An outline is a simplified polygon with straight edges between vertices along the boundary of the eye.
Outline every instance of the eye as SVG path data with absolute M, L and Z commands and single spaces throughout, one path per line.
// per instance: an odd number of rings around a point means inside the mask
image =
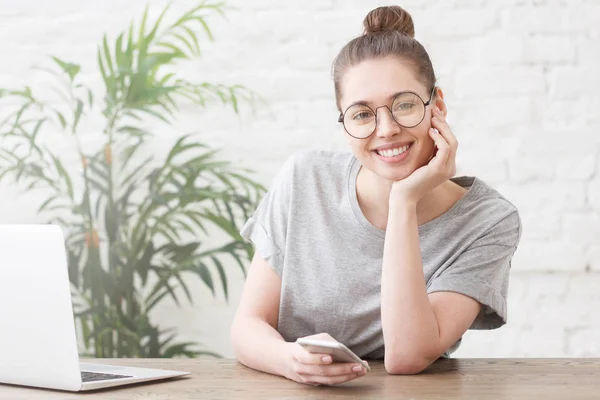
M 353 115 L 353 120 L 359 121 L 371 118 L 372 117 L 372 113 L 369 111 L 361 111 Z
M 411 102 L 402 102 L 397 105 L 395 109 L 401 111 L 408 111 L 415 107 L 415 103 Z

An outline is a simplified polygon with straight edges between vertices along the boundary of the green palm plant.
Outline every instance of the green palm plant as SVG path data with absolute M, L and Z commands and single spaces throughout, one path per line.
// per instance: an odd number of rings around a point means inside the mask
M 175 329 L 165 329 L 150 320 L 151 313 L 164 298 L 171 297 L 179 306 L 182 293 L 192 303 L 193 297 L 187 279 L 196 275 L 216 297 L 219 282 L 226 300 L 228 296 L 228 265 L 238 265 L 244 274 L 244 262 L 252 257 L 252 248 L 239 235 L 239 223 L 248 217 L 264 193 L 264 188 L 247 176 L 249 172 L 217 158 L 217 152 L 186 134 L 179 138 L 162 161 L 154 155 L 140 158 L 153 134 L 146 126 L 172 123 L 178 110 L 178 100 L 192 101 L 204 109 L 213 98 L 236 111 L 243 100 L 252 106 L 257 99 L 253 92 L 243 87 L 188 81 L 172 72 L 179 63 L 200 56 L 200 35 L 212 36 L 206 18 L 211 13 L 224 14 L 224 4 L 203 2 L 166 24 L 167 6 L 149 29 L 147 8 L 138 27 L 134 23 L 110 45 L 106 35 L 98 48 L 98 67 L 104 83 L 102 101 L 95 101 L 94 91 L 81 82 L 79 65 L 53 57 L 55 69 L 49 71 L 62 85 L 55 90 L 64 101 L 59 105 L 40 100 L 29 86 L 19 90 L 0 89 L 0 96 L 10 105 L 3 108 L 4 117 L 0 124 L 0 180 L 11 176 L 24 191 L 44 189 L 38 212 L 50 222 L 60 224 L 65 232 L 76 318 L 87 354 L 99 357 L 151 357 L 194 356 L 214 353 L 199 350 L 196 342 L 178 342 Z M 105 122 L 101 146 L 91 151 L 84 150 L 80 121 L 99 109 Z M 62 151 L 52 150 L 44 131 L 67 135 L 81 162 L 80 168 L 69 168 Z M 217 245 L 209 243 L 209 232 L 216 232 L 227 239 Z

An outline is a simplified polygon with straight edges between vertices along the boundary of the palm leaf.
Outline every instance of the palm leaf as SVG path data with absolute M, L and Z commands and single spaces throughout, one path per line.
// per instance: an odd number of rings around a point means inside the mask
M 80 66 L 76 64 L 66 62 L 56 57 L 52 57 L 52 58 L 59 66 L 69 77 L 71 81 L 73 81 L 80 70 Z
M 111 54 L 106 34 L 105 36 L 104 34 L 103 41 L 103 52 L 104 60 L 106 64 L 108 71 L 111 77 L 113 77 L 115 73 Z
M 215 293 L 214 285 L 213 281 L 212 276 L 208 268 L 204 263 L 200 262 L 195 267 L 195 271 L 211 291 L 214 297 Z
M 74 115 L 74 120 L 72 128 L 72 132 L 75 133 L 78 124 L 83 111 L 83 103 L 82 101 L 78 99 L 77 102 L 77 106 Z
M 228 284 L 226 274 L 223 266 L 221 262 L 215 256 L 211 256 L 211 260 L 212 259 L 219 274 L 220 279 L 222 284 L 223 291 L 226 301 L 228 301 Z
M 73 185 L 70 176 L 64 167 L 61 161 L 58 157 L 53 154 L 50 154 L 50 155 L 59 174 L 63 179 L 67 186 L 68 193 L 70 198 L 74 198 Z

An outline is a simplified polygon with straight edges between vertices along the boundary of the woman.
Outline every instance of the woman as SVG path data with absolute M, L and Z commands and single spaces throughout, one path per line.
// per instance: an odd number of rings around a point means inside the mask
M 446 121 L 447 108 L 427 52 L 414 38 L 413 18 L 398 5 L 373 9 L 364 20 L 365 33 L 346 44 L 334 61 L 333 74 L 337 105 L 352 154 L 317 151 L 296 153 L 284 165 L 258 208 L 241 233 L 257 247 L 231 333 L 234 350 L 240 362 L 252 368 L 310 384 L 338 384 L 365 375 L 366 371 L 360 364 L 335 363 L 325 354 L 310 354 L 296 343 L 296 338 L 314 336 L 342 342 L 363 359 L 383 359 L 390 374 L 415 374 L 456 349 L 466 329 L 494 329 L 506 323 L 506 299 L 511 258 L 521 237 L 520 217 L 514 206 L 488 185 L 475 177 L 454 177 L 457 141 Z

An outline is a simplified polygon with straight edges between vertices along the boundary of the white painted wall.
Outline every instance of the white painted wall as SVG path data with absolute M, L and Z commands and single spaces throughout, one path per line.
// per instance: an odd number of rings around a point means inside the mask
M 594 0 L 408 0 L 401 3 L 414 17 L 417 37 L 429 51 L 448 101 L 450 121 L 459 140 L 459 174 L 476 175 L 490 183 L 518 206 L 524 222 L 523 240 L 514 258 L 509 297 L 509 325 L 493 332 L 469 332 L 457 356 L 600 356 L 600 186 L 600 1 Z M 304 148 L 345 149 L 343 134 L 338 125 L 329 71 L 334 56 L 345 42 L 361 32 L 361 20 L 372 7 L 392 2 L 364 0 L 235 0 L 226 20 L 212 19 L 217 43 L 205 45 L 204 58 L 182 70 L 188 77 L 215 82 L 241 83 L 257 91 L 268 101 L 269 109 L 239 118 L 217 106 L 205 111 L 186 106 L 174 132 L 201 131 L 199 138 L 212 146 L 224 147 L 224 156 L 258 171 L 257 178 L 268 185 L 278 167 L 291 153 Z M 57 0 L 48 3 L 38 0 L 0 0 L 0 87 L 43 83 L 43 76 L 29 67 L 42 64 L 50 54 L 82 64 L 84 77 L 93 85 L 99 85 L 95 59 L 96 45 L 105 31 L 113 38 L 133 18 L 139 18 L 145 2 Z M 196 305 L 179 309 L 166 302 L 155 316 L 162 324 L 178 326 L 183 339 L 201 340 L 210 349 L 231 357 L 228 330 L 243 282 L 243 276 L 232 265 L 231 300 L 227 305 L 220 294 L 215 300 L 202 285 L 195 285 Z M 6 183 L 0 185 L 0 223 L 39 221 L 34 212 L 38 203 L 34 195 L 17 196 L 17 189 Z M 90 134 L 102 130 L 101 119 L 87 122 Z M 167 1 L 151 1 L 154 16 Z M 187 9 L 194 1 L 177 1 L 174 9 Z M 168 134 L 155 142 L 155 150 L 160 153 Z

